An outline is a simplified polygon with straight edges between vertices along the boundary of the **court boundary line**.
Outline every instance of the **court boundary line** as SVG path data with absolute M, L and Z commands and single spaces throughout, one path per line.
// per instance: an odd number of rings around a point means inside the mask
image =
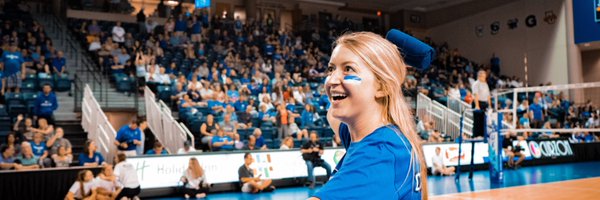
M 451 195 L 462 194 L 476 193 L 483 192 L 487 192 L 495 190 L 500 190 L 510 188 L 522 187 L 535 186 L 539 186 L 549 184 L 561 183 L 563 182 L 578 181 L 588 179 L 600 179 L 600 176 L 596 177 L 592 177 L 582 178 L 567 180 L 559 181 L 544 183 L 540 183 L 524 185 L 515 186 L 503 187 L 501 188 L 487 189 L 476 191 L 462 192 L 445 194 L 441 195 L 430 196 L 433 197 L 443 197 Z

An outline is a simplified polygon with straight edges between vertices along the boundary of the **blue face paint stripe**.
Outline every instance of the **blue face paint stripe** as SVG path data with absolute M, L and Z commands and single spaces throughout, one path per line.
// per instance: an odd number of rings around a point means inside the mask
M 360 77 L 352 75 L 348 75 L 344 77 L 344 80 L 349 80 L 358 81 L 362 81 L 362 79 Z

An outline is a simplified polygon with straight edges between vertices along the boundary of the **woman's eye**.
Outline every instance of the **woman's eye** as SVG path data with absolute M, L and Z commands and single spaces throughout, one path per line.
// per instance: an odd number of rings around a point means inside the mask
M 352 67 L 348 66 L 347 65 L 344 69 L 345 72 L 355 72 L 355 71 Z
M 333 72 L 335 68 L 332 66 L 328 66 L 326 70 L 327 73 L 329 73 Z

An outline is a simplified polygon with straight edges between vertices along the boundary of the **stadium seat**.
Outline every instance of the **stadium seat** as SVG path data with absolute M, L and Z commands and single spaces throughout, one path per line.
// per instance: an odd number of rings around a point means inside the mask
M 159 85 L 157 88 L 158 95 L 158 99 L 166 103 L 164 104 L 170 105 L 171 101 L 171 86 L 169 85 Z
M 115 74 L 116 87 L 117 91 L 124 92 L 131 92 L 133 89 L 132 84 L 133 86 L 133 82 L 131 78 L 130 77 L 123 74 Z
M 35 108 L 35 102 L 38 96 L 38 93 L 32 92 L 30 93 L 23 93 L 22 95 L 24 104 L 26 107 L 28 111 L 28 112 L 33 113 L 33 111 Z
M 44 85 L 49 84 L 53 89 L 54 87 L 54 80 L 51 76 L 45 75 L 40 74 L 38 77 L 38 87 L 40 91 L 42 89 Z
M 28 79 L 23 80 L 23 81 L 21 85 L 21 92 L 34 92 L 38 91 L 36 83 L 36 80 Z
M 27 113 L 27 109 L 23 101 L 23 99 L 22 94 L 16 93 L 6 93 L 5 96 L 8 114 L 12 116 L 15 116 L 19 114 L 23 114 Z
M 56 77 L 56 85 L 54 89 L 57 91 L 62 92 L 66 91 L 70 91 L 71 89 L 71 80 L 66 76 L 62 76 L 64 77 Z

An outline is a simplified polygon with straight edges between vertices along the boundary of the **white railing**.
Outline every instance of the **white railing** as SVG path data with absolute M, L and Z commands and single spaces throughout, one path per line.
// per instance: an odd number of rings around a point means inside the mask
M 81 124 L 83 128 L 88 134 L 88 139 L 94 141 L 98 147 L 98 151 L 102 154 L 104 158 L 108 161 L 112 160 L 112 156 L 117 152 L 116 146 L 113 144 L 115 140 L 116 136 L 116 132 L 106 116 L 95 98 L 93 93 L 89 86 L 90 85 L 85 84 L 84 93 L 82 104 L 82 120 Z
M 428 97 L 421 93 L 419 93 L 417 97 L 417 106 L 416 112 L 419 119 L 425 121 L 423 122 L 433 121 L 434 125 L 433 129 L 438 130 L 453 138 L 457 138 L 460 134 L 460 112 L 456 112 L 453 110 L 437 102 L 432 100 Z M 472 118 L 466 117 L 468 113 L 472 116 L 472 112 L 465 112 L 463 132 L 469 135 L 472 135 L 473 122 Z
M 157 102 L 154 93 L 147 87 L 145 87 L 144 96 L 145 99 L 146 115 L 148 126 L 157 138 L 170 153 L 175 154 L 177 150 L 183 147 L 183 143 L 187 140 L 187 136 L 191 138 L 191 144 L 194 145 L 194 137 L 184 125 L 177 122 L 173 117 L 170 109 L 164 102 L 160 101 Z

